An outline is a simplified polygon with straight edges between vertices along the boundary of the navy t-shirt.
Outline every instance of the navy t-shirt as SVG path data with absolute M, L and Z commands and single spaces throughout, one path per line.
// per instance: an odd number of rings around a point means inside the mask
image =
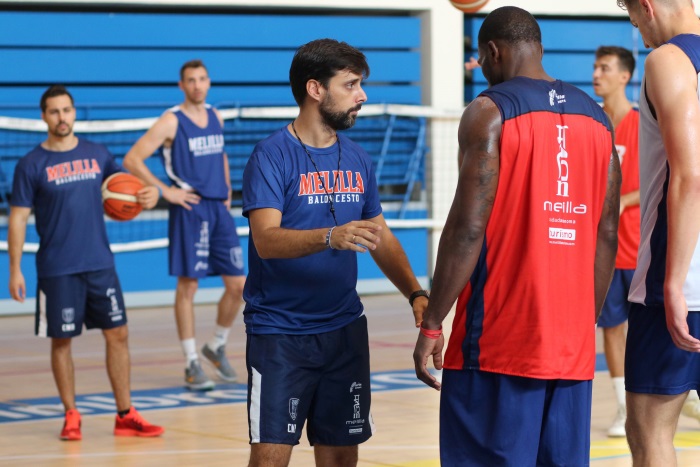
M 37 229 L 40 239 L 39 249 L 36 256 L 37 275 L 41 278 L 72 274 L 114 267 L 114 258 L 109 246 L 103 214 L 101 187 L 103 180 L 121 169 L 104 146 L 80 139 L 77 146 L 70 151 L 58 152 L 47 150 L 39 145 L 21 159 L 15 169 L 11 202 L 12 206 L 34 208 Z
M 263 208 L 272 208 L 282 212 L 281 227 L 286 229 L 305 230 L 333 227 L 334 223 L 325 189 L 333 196 L 338 226 L 355 220 L 370 219 L 382 213 L 375 176 L 370 157 L 361 147 L 343 135 L 339 135 L 342 154 L 339 173 L 337 173 L 339 148 L 338 142 L 327 148 L 308 148 L 320 174 L 320 179 L 312 162 L 294 136 L 284 127 L 256 145 L 243 173 L 243 213 L 247 218 L 250 211 Z M 260 259 L 251 236 L 249 242 L 249 271 L 244 291 L 245 308 L 244 315 L 247 332 L 253 334 L 311 334 L 331 331 L 343 327 L 363 314 L 363 307 L 356 292 L 357 278 L 357 260 L 355 251 L 328 249 L 318 253 L 295 259 Z

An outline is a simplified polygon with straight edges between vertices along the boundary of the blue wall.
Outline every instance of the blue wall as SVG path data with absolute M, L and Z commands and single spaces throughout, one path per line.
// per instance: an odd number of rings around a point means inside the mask
M 81 111 L 79 118 L 100 119 L 159 115 L 164 108 L 182 101 L 182 93 L 177 87 L 179 68 L 186 61 L 198 57 L 207 64 L 213 84 L 208 101 L 218 106 L 249 105 L 294 105 L 288 82 L 289 64 L 296 48 L 313 39 L 329 37 L 348 42 L 366 53 L 371 69 L 371 75 L 366 87 L 370 102 L 420 103 L 420 19 L 407 16 L 295 15 L 206 14 L 101 12 L 70 13 L 62 12 L 0 12 L 0 56 L 7 65 L 0 75 L 0 114 L 38 118 L 38 100 L 48 84 L 59 82 L 69 86 Z
M 544 51 L 543 63 L 546 70 L 551 76 L 568 82 L 582 89 L 595 99 L 601 101 L 593 92 L 592 83 L 593 64 L 595 60 L 595 50 L 602 45 L 612 45 L 624 47 L 634 52 L 638 52 L 635 57 L 637 61 L 636 72 L 627 89 L 628 98 L 633 101 L 637 101 L 639 96 L 639 87 L 644 67 L 644 61 L 650 50 L 645 49 L 641 37 L 626 18 L 588 19 L 571 19 L 537 18 L 541 28 Z M 465 35 L 471 38 L 472 48 L 465 50 L 465 62 L 472 56 L 477 56 L 478 31 L 483 21 L 482 17 L 465 16 Z M 488 86 L 481 70 L 477 69 L 473 71 L 473 81 L 465 84 L 465 100 L 470 101 Z

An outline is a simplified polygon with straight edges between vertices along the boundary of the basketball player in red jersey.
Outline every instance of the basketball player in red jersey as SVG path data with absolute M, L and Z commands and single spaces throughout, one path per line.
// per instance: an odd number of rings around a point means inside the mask
M 639 113 L 627 98 L 625 90 L 635 69 L 635 59 L 631 52 L 625 48 L 613 46 L 602 46 L 597 49 L 593 75 L 593 88 L 596 95 L 603 98 L 603 108 L 610 118 L 615 130 L 615 143 L 621 166 L 622 178 L 620 204 L 620 217 L 618 233 L 618 248 L 613 279 L 597 324 L 603 331 L 604 350 L 618 405 L 618 411 L 613 423 L 608 430 L 608 437 L 624 437 L 626 416 L 624 380 L 624 355 L 626 340 L 626 325 L 629 309 L 628 294 L 637 259 L 637 251 L 639 243 L 639 184 L 638 139 Z
M 590 453 L 590 421 L 592 381 L 595 365 L 595 324 L 613 275 L 619 215 L 620 167 L 613 142 L 612 125 L 600 106 L 579 89 L 548 76 L 542 65 L 543 51 L 539 26 L 529 13 L 517 7 L 497 8 L 485 18 L 478 37 L 479 62 L 490 86 L 464 110 L 458 134 L 462 162 L 456 194 L 440 241 L 432 291 L 414 353 L 417 378 L 436 389 L 441 389 L 440 440 L 442 465 L 588 465 Z M 443 366 L 441 324 L 456 300 L 458 305 Z M 427 370 L 427 359 L 432 356 L 435 368 L 444 368 L 441 384 Z

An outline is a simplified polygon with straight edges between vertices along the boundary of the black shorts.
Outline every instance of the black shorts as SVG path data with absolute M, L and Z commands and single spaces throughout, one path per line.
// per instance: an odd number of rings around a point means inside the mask
M 362 316 L 345 327 L 331 332 L 308 335 L 248 335 L 246 356 L 248 373 L 248 414 L 250 442 L 295 445 L 299 443 L 304 422 L 308 422 L 307 434 L 310 445 L 349 446 L 360 444 L 370 438 L 373 432 L 373 424 L 370 412 L 371 395 L 370 386 L 369 352 L 366 317 Z
M 87 328 L 109 329 L 125 325 L 127 320 L 122 292 L 118 277 L 114 268 L 39 279 L 37 289 L 35 324 L 35 334 L 42 337 L 63 338 L 70 338 L 81 334 L 83 325 Z

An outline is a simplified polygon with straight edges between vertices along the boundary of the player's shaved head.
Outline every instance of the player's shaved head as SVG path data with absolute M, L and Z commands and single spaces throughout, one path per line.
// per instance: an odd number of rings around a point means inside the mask
M 511 45 L 515 45 L 521 43 L 532 43 L 541 44 L 541 30 L 535 18 L 527 11 L 517 7 L 509 6 L 494 9 L 485 19 L 479 32 L 478 39 L 479 46 L 485 44 L 491 41 L 501 41 Z

